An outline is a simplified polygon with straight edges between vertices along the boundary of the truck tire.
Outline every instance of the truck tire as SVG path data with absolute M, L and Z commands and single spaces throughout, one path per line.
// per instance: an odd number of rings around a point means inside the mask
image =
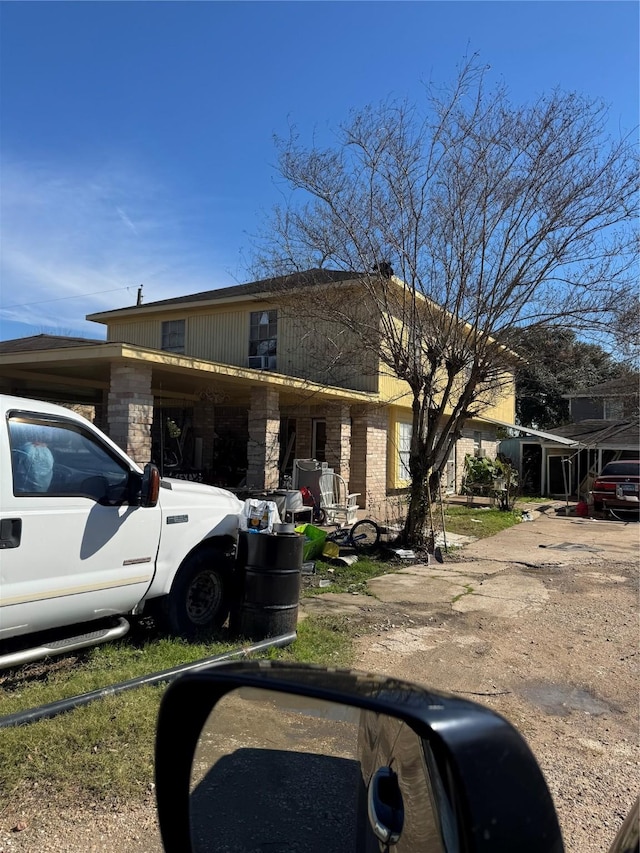
M 189 640 L 204 635 L 223 625 L 229 613 L 233 575 L 234 560 L 221 549 L 212 547 L 201 549 L 185 558 L 173 582 L 170 592 L 164 602 L 162 621 L 169 633 Z

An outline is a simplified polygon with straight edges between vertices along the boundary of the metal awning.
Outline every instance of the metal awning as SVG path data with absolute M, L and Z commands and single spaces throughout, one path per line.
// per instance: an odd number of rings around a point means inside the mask
M 475 419 L 485 422 L 511 429 L 548 440 L 558 444 L 576 448 L 581 446 L 581 443 L 573 439 L 570 439 L 547 432 L 506 422 L 488 417 L 479 417 Z

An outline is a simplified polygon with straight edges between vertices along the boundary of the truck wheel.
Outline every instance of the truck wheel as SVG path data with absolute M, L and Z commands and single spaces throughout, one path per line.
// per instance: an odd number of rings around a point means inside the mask
M 174 580 L 170 592 L 165 601 L 163 622 L 170 633 L 188 639 L 193 639 L 223 625 L 229 613 L 230 605 L 230 597 L 234 560 L 219 549 L 209 548 L 195 552 L 185 559 Z

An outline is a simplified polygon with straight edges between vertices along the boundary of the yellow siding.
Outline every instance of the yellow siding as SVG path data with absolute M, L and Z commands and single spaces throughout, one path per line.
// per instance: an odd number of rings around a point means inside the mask
M 412 394 L 409 385 L 403 380 L 401 380 L 391 374 L 389 369 L 386 365 L 380 364 L 380 381 L 379 388 L 381 401 L 386 402 L 405 407 L 411 407 L 412 401 Z
M 247 367 L 249 334 L 249 311 L 244 310 L 225 311 L 189 317 L 187 321 L 186 346 L 186 354 L 207 360 L 244 367 Z
M 515 416 L 515 379 L 513 375 L 505 372 L 501 379 L 501 388 L 487 395 L 480 401 L 484 403 L 480 408 L 480 415 L 513 423 Z M 398 379 L 390 374 L 389 370 L 385 365 L 381 365 L 380 386 L 380 400 L 404 408 L 410 408 L 412 403 L 412 396 L 411 391 L 407 383 Z M 450 413 L 452 407 L 447 405 L 446 413 Z
M 159 349 L 161 346 L 161 330 L 160 321 L 153 319 L 129 322 L 124 321 L 116 323 L 109 324 L 107 331 L 107 342 L 123 342 L 146 348 Z
M 374 355 L 363 353 L 356 336 L 330 320 L 320 321 L 302 316 L 297 312 L 280 310 L 278 317 L 277 372 L 330 385 L 375 393 L 379 385 Z M 208 308 L 205 313 L 192 310 L 159 312 L 141 321 L 122 321 L 108 325 L 107 337 L 108 341 L 120 341 L 148 348 L 161 349 L 161 322 L 171 319 L 185 319 L 185 355 L 235 366 L 248 367 L 250 312 L 277 309 L 277 304 L 257 301 L 242 303 L 242 307 L 222 306 L 218 309 Z
M 372 392 L 377 391 L 378 379 L 375 357 L 368 353 L 364 353 L 356 336 L 335 322 L 295 315 L 291 312 L 286 312 L 278 319 L 278 354 L 277 358 L 278 372 L 308 379 L 325 384 Z
M 510 423 L 514 423 L 515 417 L 515 378 L 513 374 L 505 372 L 502 377 L 502 387 L 499 393 L 495 394 L 493 401 L 487 401 L 488 405 L 479 411 L 480 416 L 492 418 Z
M 379 394 L 380 400 L 398 408 L 403 417 L 410 416 L 412 397 L 408 384 L 392 375 L 390 369 L 377 361 L 373 353 L 363 351 L 357 335 L 329 319 L 321 320 L 306 315 L 298 302 L 292 306 L 282 303 L 278 315 L 277 372 L 325 384 Z M 142 319 L 121 320 L 108 324 L 107 340 L 124 342 L 151 349 L 161 349 L 161 325 L 164 320 L 185 319 L 185 355 L 210 361 L 242 367 L 248 367 L 249 321 L 250 311 L 278 309 L 276 302 L 256 301 L 199 309 L 192 306 L 159 310 Z M 500 393 L 487 396 L 481 415 L 513 423 L 515 415 L 515 383 L 512 375 L 505 374 L 505 383 Z

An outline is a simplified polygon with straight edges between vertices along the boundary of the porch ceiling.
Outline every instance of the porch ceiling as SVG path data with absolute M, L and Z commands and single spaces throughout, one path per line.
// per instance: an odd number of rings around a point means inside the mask
M 278 391 L 282 405 L 298 405 L 317 402 L 334 402 L 367 403 L 376 402 L 378 395 L 317 384 L 275 373 L 232 366 L 120 343 L 100 343 L 85 346 L 0 354 L 0 377 L 17 395 L 70 397 L 87 402 L 101 401 L 103 391 L 110 388 L 111 363 L 152 366 L 152 390 L 155 397 L 196 401 L 205 397 L 220 405 L 248 405 L 252 387 L 268 387 Z

